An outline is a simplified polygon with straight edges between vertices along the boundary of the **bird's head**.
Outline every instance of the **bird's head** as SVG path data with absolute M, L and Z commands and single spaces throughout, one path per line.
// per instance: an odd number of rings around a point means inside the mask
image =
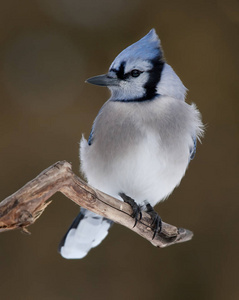
M 147 35 L 121 52 L 115 59 L 111 65 L 107 74 L 96 76 L 88 79 L 87 82 L 95 85 L 106 86 L 111 90 L 112 95 L 110 100 L 117 101 L 122 101 L 126 102 L 151 100 L 160 95 L 172 96 L 183 100 L 185 96 L 186 90 L 181 81 L 171 67 L 165 63 L 159 38 L 153 28 Z

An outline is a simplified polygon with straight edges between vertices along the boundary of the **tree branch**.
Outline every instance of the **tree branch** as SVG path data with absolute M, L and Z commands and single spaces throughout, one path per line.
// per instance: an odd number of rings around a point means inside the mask
M 146 212 L 142 212 L 142 218 L 134 228 L 134 220 L 131 216 L 132 210 L 129 205 L 102 192 L 90 186 L 74 174 L 71 168 L 71 164 L 65 161 L 60 161 L 49 167 L 15 193 L 8 197 L 0 203 L 0 232 L 20 228 L 27 232 L 26 227 L 34 223 L 50 202 L 48 200 L 52 195 L 59 191 L 80 206 L 90 210 L 128 228 L 137 233 L 149 241 L 155 246 L 159 247 L 163 247 L 177 243 L 187 241 L 191 239 L 193 235 L 191 231 L 162 222 L 162 231 L 152 240 L 153 233 L 152 228 L 152 221 L 150 217 Z

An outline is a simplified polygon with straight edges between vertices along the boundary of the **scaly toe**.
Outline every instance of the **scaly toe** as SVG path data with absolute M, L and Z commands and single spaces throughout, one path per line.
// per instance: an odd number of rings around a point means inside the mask
M 131 216 L 135 219 L 135 223 L 133 227 L 135 227 L 139 219 L 140 221 L 142 217 L 141 207 L 135 202 L 135 200 L 123 193 L 119 193 L 119 195 L 124 201 L 124 202 L 128 203 L 131 207 L 133 211 L 132 215 Z

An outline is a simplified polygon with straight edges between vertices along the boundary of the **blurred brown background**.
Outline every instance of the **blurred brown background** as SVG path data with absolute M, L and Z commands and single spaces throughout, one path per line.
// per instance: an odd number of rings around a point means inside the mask
M 235 0 L 201 1 L 111 0 L 72 0 L 10 0 L 1 2 L 0 19 L 0 133 L 1 181 L 0 200 L 5 198 L 54 162 L 65 159 L 73 163 L 73 170 L 78 173 L 78 144 L 82 133 L 89 134 L 92 123 L 99 109 L 109 96 L 109 92 L 105 89 L 84 84 L 86 78 L 106 72 L 116 55 L 127 46 L 136 41 L 154 27 L 161 39 L 166 58 L 189 89 L 188 102 L 194 101 L 202 113 L 207 129 L 203 144 L 198 146 L 196 158 L 192 161 L 184 179 L 168 200 L 156 208 L 164 221 L 193 230 L 195 235 L 192 241 L 163 249 L 157 249 L 137 235 L 118 225 L 114 225 L 107 239 L 83 260 L 65 261 L 57 252 L 58 243 L 78 211 L 78 206 L 58 193 L 53 197 L 54 201 L 38 221 L 30 229 L 32 236 L 25 235 L 18 231 L 0 234 L 0 283 L 1 299 L 168 299 L 201 299 L 239 299 L 238 195 L 238 101 L 239 87 L 238 64 L 239 2 Z

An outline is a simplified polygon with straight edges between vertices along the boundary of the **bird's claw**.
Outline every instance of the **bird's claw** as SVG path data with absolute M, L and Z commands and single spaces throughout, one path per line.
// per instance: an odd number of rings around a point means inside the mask
M 154 211 L 153 207 L 149 204 L 146 205 L 147 211 L 147 213 L 151 216 L 152 220 L 152 225 L 154 229 L 153 230 L 153 234 L 152 241 L 155 238 L 156 234 L 161 232 L 162 226 L 162 221 L 161 217 L 157 214 L 158 213 Z
M 135 202 L 135 200 L 123 193 L 120 193 L 119 195 L 124 201 L 124 202 L 128 203 L 131 207 L 133 211 L 133 212 L 131 216 L 135 219 L 135 223 L 133 227 L 135 227 L 139 219 L 140 221 L 142 217 L 141 207 Z

